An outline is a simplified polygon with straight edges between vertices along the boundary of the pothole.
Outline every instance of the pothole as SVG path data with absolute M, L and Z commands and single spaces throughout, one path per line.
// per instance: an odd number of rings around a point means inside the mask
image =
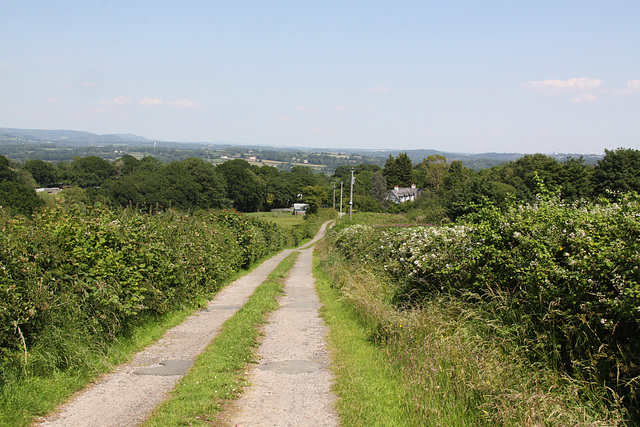
M 160 366 L 154 367 L 145 368 L 134 371 L 134 374 L 141 375 L 151 375 L 164 376 L 181 375 L 185 375 L 189 368 L 192 366 L 193 362 L 192 360 L 167 360 L 159 362 Z

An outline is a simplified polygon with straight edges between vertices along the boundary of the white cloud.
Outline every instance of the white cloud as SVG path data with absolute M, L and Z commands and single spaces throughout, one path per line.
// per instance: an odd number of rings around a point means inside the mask
M 629 80 L 627 83 L 627 89 L 630 91 L 637 92 L 635 91 L 640 91 L 640 80 Z
M 112 100 L 112 103 L 116 105 L 124 105 L 129 104 L 132 100 L 132 98 L 131 97 L 119 96 Z
M 637 92 L 640 92 L 640 80 L 631 80 L 627 81 L 625 89 L 611 91 L 615 95 L 625 95 Z
M 186 99 L 178 99 L 171 101 L 166 102 L 164 105 L 179 108 L 193 108 L 198 107 L 197 103 L 190 99 L 184 98 Z
M 293 120 L 293 117 L 284 115 L 280 116 L 279 116 L 277 120 L 280 121 L 289 121 Z
M 301 111 L 310 111 L 310 108 L 309 108 L 305 106 L 298 105 L 297 107 L 296 105 L 296 110 Z
M 81 83 L 80 86 L 82 87 L 86 87 L 93 88 L 97 87 L 97 83 L 86 81 L 88 82 Z
M 570 101 L 573 103 L 594 102 L 598 100 L 597 96 L 596 96 L 591 93 L 583 93 L 571 98 Z
M 532 81 L 523 83 L 523 86 L 529 88 L 545 92 L 554 91 L 562 91 L 566 90 L 575 91 L 588 91 L 593 90 L 601 86 L 604 82 L 598 79 L 580 78 L 574 78 L 566 80 L 552 79 L 541 81 Z
M 155 98 L 144 98 L 140 101 L 140 105 L 151 106 L 158 106 L 163 105 L 163 101 L 159 99 Z
M 371 91 L 379 93 L 385 93 L 390 92 L 390 90 L 387 86 L 383 85 L 379 85 L 370 89 Z
M 341 105 L 335 108 L 337 109 L 334 110 L 341 112 L 346 112 L 350 110 L 346 107 L 347 106 Z

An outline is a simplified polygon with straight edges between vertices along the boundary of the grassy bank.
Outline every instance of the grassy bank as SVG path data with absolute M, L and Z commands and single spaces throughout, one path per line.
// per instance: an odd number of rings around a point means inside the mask
M 215 421 L 215 414 L 219 412 L 228 401 L 237 398 L 246 384 L 245 373 L 247 364 L 254 360 L 254 355 L 261 333 L 259 327 L 265 322 L 267 315 L 278 307 L 276 296 L 282 293 L 285 278 L 295 262 L 299 252 L 294 252 L 284 260 L 280 264 L 256 290 L 249 300 L 235 315 L 225 322 L 220 333 L 196 360 L 195 364 L 172 392 L 171 397 L 155 410 L 152 416 L 144 425 L 151 426 L 210 425 Z

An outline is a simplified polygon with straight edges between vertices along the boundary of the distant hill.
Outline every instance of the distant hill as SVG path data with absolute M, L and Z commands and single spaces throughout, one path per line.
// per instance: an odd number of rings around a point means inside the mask
M 84 131 L 64 130 L 15 129 L 14 128 L 0 128 L 0 138 L 5 139 L 11 139 L 15 142 L 24 142 L 29 141 L 58 143 L 63 142 L 70 145 L 77 144 L 85 145 L 88 144 L 111 144 L 134 143 L 150 143 L 152 142 L 143 137 L 131 134 L 121 134 L 99 135 Z
M 0 128 L 0 144 L 8 149 L 10 144 L 17 147 L 10 153 L 16 158 L 31 158 L 36 155 L 42 155 L 42 151 L 50 144 L 60 147 L 82 148 L 91 147 L 113 147 L 118 150 L 123 150 L 122 146 L 143 150 L 145 155 L 159 156 L 160 152 L 149 152 L 145 150 L 180 150 L 179 158 L 187 156 L 187 150 L 222 150 L 233 147 L 237 150 L 244 150 L 265 155 L 269 153 L 276 160 L 274 153 L 342 154 L 349 156 L 363 156 L 366 163 L 383 165 L 389 155 L 396 157 L 401 153 L 406 153 L 415 165 L 431 155 L 444 155 L 448 161 L 461 161 L 465 167 L 476 170 L 488 168 L 524 157 L 523 153 L 482 153 L 476 154 L 447 152 L 431 149 L 404 150 L 388 149 L 368 149 L 288 147 L 278 147 L 263 145 L 240 145 L 223 142 L 195 143 L 156 141 L 132 134 L 118 134 L 100 135 L 83 131 Z M 26 144 L 32 145 L 40 145 L 39 149 L 28 154 L 17 155 L 15 151 L 25 151 L 18 146 Z M 580 154 L 560 154 L 548 155 L 562 162 L 569 157 L 580 157 Z M 593 164 L 603 157 L 602 155 L 583 155 L 586 162 Z M 110 159 L 114 155 L 113 148 L 108 156 L 100 152 L 90 153 Z M 64 153 L 57 157 L 50 157 L 50 161 L 67 160 Z M 177 158 L 174 152 L 171 156 L 162 159 Z M 116 151 L 115 156 L 122 155 L 123 151 Z

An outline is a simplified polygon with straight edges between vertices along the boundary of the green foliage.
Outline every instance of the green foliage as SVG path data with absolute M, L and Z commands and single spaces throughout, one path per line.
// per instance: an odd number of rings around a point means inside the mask
M 264 198 L 258 178 L 255 173 L 251 171 L 249 163 L 244 160 L 236 159 L 222 164 L 217 167 L 225 178 L 226 182 L 228 198 L 232 200 L 233 206 L 236 210 L 243 212 L 254 212 L 260 210 Z
M 622 196 L 614 203 L 586 204 L 565 204 L 550 195 L 532 205 L 516 206 L 501 210 L 489 205 L 468 216 L 464 225 L 449 227 L 383 229 L 348 227 L 336 235 L 336 246 L 349 258 L 370 266 L 384 269 L 399 281 L 396 297 L 398 303 L 420 304 L 423 299 L 442 293 L 468 298 L 481 303 L 521 339 L 524 352 L 533 360 L 578 377 L 604 384 L 618 393 L 634 419 L 638 420 L 638 379 L 640 375 L 640 347 L 636 338 L 640 333 L 640 197 L 634 193 Z
M 15 213 L 25 215 L 31 215 L 35 209 L 45 204 L 36 194 L 33 187 L 24 184 L 24 180 L 20 173 L 12 169 L 11 164 L 6 157 L 0 155 L 0 207 L 6 207 Z
M 30 172 L 36 182 L 39 186 L 47 187 L 58 182 L 58 172 L 56 166 L 50 162 L 46 162 L 41 160 L 36 159 L 34 160 L 26 160 L 23 165 L 23 169 Z
M 505 325 L 495 319 L 480 306 L 449 295 L 438 295 L 422 300 L 419 306 L 411 308 L 392 304 L 398 289 L 398 280 L 390 279 L 379 264 L 360 264 L 341 256 L 332 244 L 331 235 L 315 248 L 318 283 L 318 290 L 325 304 L 324 317 L 331 327 L 330 336 L 338 396 L 337 406 L 347 425 L 453 425 L 457 426 L 504 425 L 608 425 L 623 425 L 623 416 L 619 406 L 607 407 L 597 386 L 592 387 L 531 363 L 520 351 L 521 345 L 516 338 L 503 332 Z
M 327 201 L 328 195 L 324 187 L 322 186 L 306 186 L 303 191 L 303 201 L 310 206 L 307 211 L 307 215 L 311 215 L 317 213 L 319 208 Z
M 71 170 L 71 179 L 72 183 L 81 187 L 86 187 L 99 186 L 108 179 L 115 174 L 116 171 L 114 166 L 109 162 L 98 156 L 89 156 L 87 157 L 74 159 Z
M 593 183 L 596 194 L 607 196 L 609 191 L 618 192 L 622 192 L 633 191 L 640 192 L 640 150 L 619 148 L 616 150 L 605 150 L 605 157 L 599 161 L 593 175 Z
M 57 206 L 40 210 L 31 220 L 10 216 L 6 210 L 0 211 L 0 315 L 0 384 L 25 374 L 45 376 L 84 363 L 82 353 L 68 353 L 70 343 L 84 343 L 88 353 L 99 351 L 101 346 L 116 339 L 151 317 L 162 315 L 193 304 L 201 298 L 218 291 L 220 282 L 257 259 L 282 248 L 291 242 L 292 236 L 274 224 L 245 218 L 235 212 L 223 212 L 194 216 L 171 210 L 155 214 L 143 214 L 131 209 L 122 210 L 76 205 L 72 207 Z
M 401 187 L 410 187 L 413 182 L 413 176 L 412 172 L 413 166 L 411 160 L 406 153 L 400 153 L 395 160 L 391 154 L 385 164 L 382 174 L 386 179 L 387 185 L 391 188 L 397 185 Z
M 44 203 L 36 194 L 33 188 L 31 188 L 19 183 L 10 181 L 0 182 L 0 207 L 3 206 L 7 207 L 14 213 L 25 215 L 31 215 L 34 211 L 37 208 L 44 205 Z

